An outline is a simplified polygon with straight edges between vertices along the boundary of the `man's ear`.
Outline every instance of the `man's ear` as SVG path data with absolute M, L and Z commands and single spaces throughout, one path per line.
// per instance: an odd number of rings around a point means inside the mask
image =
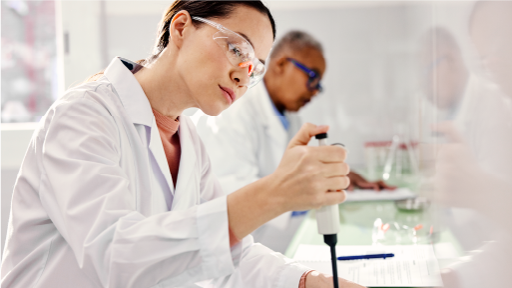
M 286 56 L 282 56 L 278 58 L 273 60 L 274 62 L 274 66 L 273 64 L 274 69 L 273 69 L 275 73 L 282 74 L 284 71 L 289 61 L 288 61 Z
M 193 27 L 191 15 L 186 10 L 182 10 L 177 13 L 173 18 L 170 25 L 169 29 L 170 33 L 170 37 L 169 42 L 173 42 L 179 49 L 183 45 L 184 33 L 187 28 Z

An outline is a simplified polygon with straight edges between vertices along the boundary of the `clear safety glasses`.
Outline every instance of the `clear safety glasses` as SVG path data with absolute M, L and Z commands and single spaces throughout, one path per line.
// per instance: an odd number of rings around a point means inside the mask
M 303 64 L 294 59 L 290 58 L 286 59 L 291 62 L 298 68 L 304 72 L 308 75 L 308 81 L 306 85 L 308 89 L 308 90 L 313 91 L 318 90 L 318 92 L 322 92 L 322 87 L 320 81 L 321 81 L 321 77 L 319 73 L 309 68 Z
M 219 30 L 220 31 L 213 35 L 213 40 L 222 48 L 226 51 L 227 58 L 234 66 L 248 69 L 248 74 L 250 78 L 250 82 L 248 86 L 251 87 L 255 86 L 264 76 L 266 68 L 264 64 L 256 57 L 252 45 L 243 37 L 237 33 L 234 32 L 215 22 L 199 17 L 192 17 L 192 19 L 205 23 Z

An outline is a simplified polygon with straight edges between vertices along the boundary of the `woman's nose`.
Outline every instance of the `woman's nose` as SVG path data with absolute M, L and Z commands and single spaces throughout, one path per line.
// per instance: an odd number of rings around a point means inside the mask
M 250 74 L 248 74 L 248 69 L 244 67 L 245 68 L 240 68 L 235 70 L 232 74 L 232 78 L 238 86 L 248 86 L 250 82 Z

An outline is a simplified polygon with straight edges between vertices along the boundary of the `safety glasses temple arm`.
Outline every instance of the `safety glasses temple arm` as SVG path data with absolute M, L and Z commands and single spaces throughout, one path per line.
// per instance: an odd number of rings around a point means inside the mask
M 286 58 L 290 61 L 296 66 L 305 72 L 312 78 L 317 77 L 317 73 L 313 70 L 312 70 L 295 60 L 291 58 Z
M 207 19 L 206 19 L 199 17 L 193 16 L 192 19 L 202 22 L 211 26 L 218 29 L 218 30 L 225 31 L 231 31 L 220 24 L 214 22 Z

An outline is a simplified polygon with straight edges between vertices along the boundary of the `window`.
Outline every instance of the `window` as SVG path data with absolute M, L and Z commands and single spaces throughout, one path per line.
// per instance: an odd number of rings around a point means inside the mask
M 18 1 L 1 1 L 1 46 L 1 67 L 2 71 L 1 78 L 1 122 L 34 122 L 39 120 L 58 96 L 57 58 L 56 45 L 56 34 L 55 1 Z

